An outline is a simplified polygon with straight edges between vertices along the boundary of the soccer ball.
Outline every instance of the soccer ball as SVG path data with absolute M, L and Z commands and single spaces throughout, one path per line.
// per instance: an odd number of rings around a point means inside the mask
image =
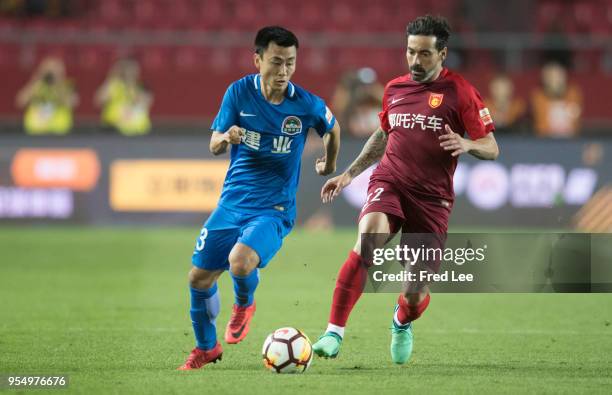
M 264 364 L 270 371 L 278 373 L 302 373 L 310 366 L 312 359 L 312 347 L 309 339 L 304 333 L 297 329 L 290 327 L 285 327 L 276 330 L 265 339 L 262 351 Z

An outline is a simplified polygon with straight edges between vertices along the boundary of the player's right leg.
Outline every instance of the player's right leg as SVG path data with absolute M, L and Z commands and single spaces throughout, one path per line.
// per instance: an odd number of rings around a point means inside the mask
M 223 272 L 223 270 L 210 271 L 193 266 L 189 274 L 191 302 L 190 314 L 196 342 L 196 346 L 192 351 L 185 363 L 177 369 L 182 370 L 190 370 L 200 368 L 209 363 L 216 363 L 216 361 L 221 359 L 223 350 L 216 336 L 216 318 L 220 309 L 219 297 L 216 283 L 218 278 Z
M 329 322 L 326 331 L 313 346 L 313 351 L 319 356 L 329 358 L 335 358 L 338 354 L 344 335 L 344 331 L 349 315 L 363 292 L 367 277 L 367 270 L 371 263 L 363 257 L 371 256 L 371 251 L 384 245 L 394 233 L 398 226 L 391 222 L 395 222 L 394 217 L 382 212 L 369 212 L 363 216 L 359 222 L 359 235 L 356 243 L 348 258 L 342 266 L 339 271 L 333 296 Z M 372 237 L 362 237 L 368 234 Z
M 313 346 L 313 351 L 320 356 L 331 358 L 337 356 L 344 335 L 344 331 L 349 315 L 364 289 L 367 277 L 367 270 L 371 263 L 372 249 L 382 247 L 399 229 L 404 219 L 401 196 L 395 185 L 386 181 L 370 179 L 367 198 L 360 215 L 357 242 L 339 271 L 333 296 L 331 310 L 327 330 Z
M 220 307 L 217 285 L 217 279 L 229 266 L 228 256 L 239 235 L 239 229 L 232 224 L 232 213 L 219 207 L 211 216 L 202 229 L 196 243 L 192 258 L 193 266 L 189 274 L 189 287 L 191 304 L 190 313 L 196 344 L 186 362 L 178 369 L 187 370 L 201 368 L 206 364 L 221 359 L 222 349 L 216 334 L 216 320 Z
M 258 285 L 260 269 L 264 269 L 282 245 L 282 240 L 291 230 L 292 224 L 282 217 L 275 215 L 256 215 L 247 219 L 241 228 L 239 237 L 229 256 L 230 266 L 230 274 L 234 283 L 235 301 L 230 319 L 226 327 L 225 339 L 228 344 L 236 344 L 243 340 L 248 334 L 256 306 L 254 295 Z

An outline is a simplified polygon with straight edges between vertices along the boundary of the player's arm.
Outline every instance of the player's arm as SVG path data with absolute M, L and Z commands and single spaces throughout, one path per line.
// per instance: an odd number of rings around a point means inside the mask
M 382 158 L 386 148 L 388 136 L 380 126 L 370 137 L 364 146 L 360 154 L 348 168 L 344 173 L 350 177 L 351 181 L 365 170 Z
M 364 146 L 360 154 L 347 169 L 342 174 L 327 181 L 323 187 L 321 193 L 321 198 L 324 203 L 330 202 L 347 186 L 351 183 L 353 179 L 379 160 L 384 154 L 387 145 L 388 135 L 379 127 L 370 137 Z
M 213 155 L 219 155 L 226 152 L 229 145 L 232 144 L 240 144 L 242 139 L 245 133 L 245 129 L 238 127 L 240 126 L 232 125 L 226 132 L 214 131 L 212 132 L 209 148 Z
M 487 133 L 484 137 L 474 140 L 467 139 L 462 137 L 453 131 L 448 124 L 445 127 L 446 134 L 441 135 L 439 138 L 441 141 L 440 146 L 446 151 L 450 151 L 452 156 L 457 156 L 464 153 L 468 153 L 481 160 L 495 160 L 499 154 L 499 149 L 493 133 Z
M 337 120 L 331 130 L 323 136 L 323 141 L 325 152 L 325 156 L 316 160 L 315 167 L 317 174 L 324 176 L 336 172 L 336 162 L 340 146 L 340 127 Z
M 27 106 L 32 100 L 35 94 L 35 89 L 38 82 L 32 80 L 27 83 L 18 93 L 16 99 L 16 103 L 19 108 L 23 108 Z

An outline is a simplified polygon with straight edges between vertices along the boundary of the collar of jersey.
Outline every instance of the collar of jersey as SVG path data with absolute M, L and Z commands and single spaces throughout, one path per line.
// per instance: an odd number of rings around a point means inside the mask
M 257 73 L 254 77 L 253 81 L 255 90 L 259 91 L 260 95 L 263 99 L 267 101 L 263 95 L 260 88 L 261 84 L 261 75 Z M 289 80 L 287 89 L 285 93 L 285 97 L 293 98 L 295 93 L 295 86 Z M 284 101 L 278 104 L 278 105 L 282 104 Z

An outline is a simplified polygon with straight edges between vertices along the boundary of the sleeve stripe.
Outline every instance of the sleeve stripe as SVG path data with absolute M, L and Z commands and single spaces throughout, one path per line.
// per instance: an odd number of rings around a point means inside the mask
M 293 97 L 294 93 L 295 93 L 295 89 L 294 85 L 290 82 L 289 81 L 290 92 L 289 97 Z

